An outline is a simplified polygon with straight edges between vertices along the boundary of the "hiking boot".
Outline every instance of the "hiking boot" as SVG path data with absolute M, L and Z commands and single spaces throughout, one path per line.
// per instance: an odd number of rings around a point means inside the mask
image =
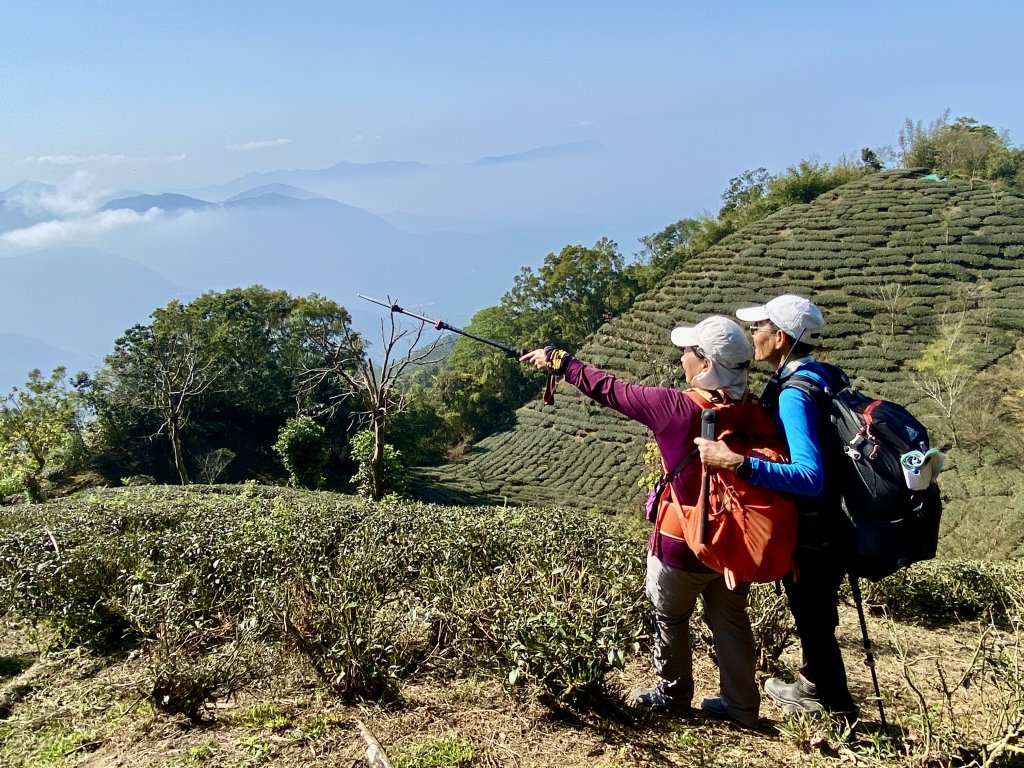
M 700 709 L 702 713 L 715 717 L 726 718 L 746 728 L 756 728 L 758 724 L 757 712 L 742 711 L 728 705 L 723 697 L 709 697 L 702 700 Z
M 631 696 L 634 706 L 647 708 L 683 717 L 689 716 L 692 712 L 690 705 L 669 698 L 664 692 L 657 688 L 649 689 L 636 689 Z
M 769 697 L 784 705 L 791 705 L 808 713 L 815 711 L 820 713 L 822 706 L 817 694 L 815 685 L 801 677 L 792 683 L 786 683 L 779 678 L 769 678 L 766 682 L 764 688 Z

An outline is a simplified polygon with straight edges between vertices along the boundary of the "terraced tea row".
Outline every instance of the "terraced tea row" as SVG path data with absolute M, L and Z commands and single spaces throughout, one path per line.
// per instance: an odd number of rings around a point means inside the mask
M 1024 197 L 959 181 L 934 181 L 918 171 L 883 172 L 828 192 L 810 204 L 792 206 L 751 225 L 688 262 L 663 285 L 638 298 L 631 310 L 600 328 L 583 348 L 572 351 L 581 359 L 636 382 L 682 386 L 677 350 L 668 342 L 669 329 L 712 313 L 730 314 L 739 306 L 761 302 L 784 291 L 810 296 L 822 307 L 828 321 L 822 357 L 845 368 L 865 390 L 922 408 L 924 396 L 909 381 L 910 367 L 944 324 L 958 323 L 973 367 L 982 368 L 1010 353 L 1024 326 Z M 518 411 L 516 428 L 482 441 L 468 452 L 465 461 L 420 474 L 417 492 L 431 500 L 468 500 L 566 504 L 614 509 L 640 505 L 645 492 L 636 483 L 644 470 L 642 459 L 647 431 L 606 409 L 588 403 L 571 386 L 561 384 L 554 408 L 535 401 Z

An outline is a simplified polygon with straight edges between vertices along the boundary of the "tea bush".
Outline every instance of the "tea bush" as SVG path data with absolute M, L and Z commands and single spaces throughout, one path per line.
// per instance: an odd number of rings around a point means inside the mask
M 992 620 L 1002 625 L 1023 607 L 1019 597 L 1024 580 L 1024 568 L 1016 564 L 958 560 L 936 560 L 916 564 L 876 583 L 862 583 L 865 603 L 883 607 L 890 616 L 897 619 L 916 621 L 929 626 L 940 626 L 975 619 Z
M 300 654 L 336 694 L 346 700 L 397 698 L 404 680 L 415 674 L 492 674 L 514 685 L 532 684 L 557 705 L 589 706 L 602 694 L 604 677 L 638 653 L 646 653 L 649 611 L 643 588 L 643 541 L 649 529 L 638 522 L 572 508 L 447 507 L 414 503 L 373 504 L 351 496 L 244 485 L 184 488 L 152 486 L 90 492 L 63 500 L 0 509 L 0 611 L 55 626 L 62 641 L 104 650 L 135 643 L 142 651 L 148 673 L 144 688 L 156 707 L 200 720 L 209 703 L 268 675 L 287 654 Z M 1024 577 L 1019 566 L 952 561 L 924 563 L 864 589 L 869 604 L 884 606 L 891 616 L 935 623 L 994 616 L 1003 623 L 1019 615 L 1024 599 Z M 750 612 L 764 670 L 773 672 L 780 654 L 794 638 L 785 600 L 764 584 L 752 590 Z
M 245 485 L 183 488 L 153 486 L 88 493 L 42 505 L 7 508 L 0 519 L 0 610 L 56 626 L 64 642 L 85 644 L 102 650 L 129 642 L 143 647 L 150 672 L 147 691 L 157 707 L 199 720 L 205 705 L 263 674 L 276 652 L 298 651 L 334 691 L 346 699 L 385 699 L 397 696 L 402 678 L 449 663 L 479 665 L 513 682 L 536 682 L 559 701 L 582 700 L 599 688 L 602 677 L 639 648 L 647 625 L 642 583 L 642 537 L 623 532 L 615 520 L 572 510 L 439 507 L 419 504 L 373 504 L 351 497 Z

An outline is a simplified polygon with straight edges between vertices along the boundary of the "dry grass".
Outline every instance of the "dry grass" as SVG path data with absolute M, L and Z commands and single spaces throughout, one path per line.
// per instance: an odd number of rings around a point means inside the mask
M 142 661 L 131 656 L 100 658 L 79 652 L 47 657 L 54 663 L 0 725 L 0 764 L 14 768 L 42 766 L 136 767 L 179 766 L 362 766 L 365 747 L 355 723 L 364 721 L 398 767 L 438 766 L 720 766 L 945 765 L 948 760 L 929 761 L 922 730 L 912 731 L 919 710 L 918 701 L 906 683 L 900 648 L 919 686 L 937 703 L 937 663 L 950 680 L 972 665 L 978 634 L 974 627 L 938 631 L 893 624 L 878 616 L 870 619 L 889 721 L 905 729 L 892 744 L 872 736 L 877 720 L 868 670 L 863 666 L 855 614 L 844 607 L 841 639 L 855 696 L 862 704 L 865 729 L 846 744 L 824 725 L 786 721 L 776 706 L 766 699 L 758 731 L 738 729 L 725 722 L 701 718 L 682 719 L 637 712 L 613 701 L 604 713 L 554 713 L 529 693 L 509 691 L 495 679 L 417 681 L 402 688 L 402 704 L 388 709 L 373 705 L 343 706 L 329 696 L 311 673 L 296 664 L 262 686 L 215 704 L 208 722 L 197 726 L 156 712 L 141 695 Z M 5 685 L 38 657 L 40 639 L 10 621 L 0 625 L 0 685 Z M 965 728 L 982 727 L 991 710 L 980 685 L 958 691 L 953 714 Z M 623 701 L 629 688 L 649 683 L 647 664 L 637 658 L 610 685 Z M 697 700 L 717 693 L 716 670 L 707 655 L 696 655 Z M 796 649 L 788 649 L 782 661 L 792 668 L 798 662 Z M 937 740 L 930 757 L 942 758 Z

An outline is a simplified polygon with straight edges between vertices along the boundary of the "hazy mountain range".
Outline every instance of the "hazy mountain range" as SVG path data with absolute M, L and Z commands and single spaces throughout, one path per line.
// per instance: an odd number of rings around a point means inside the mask
M 549 178 L 575 179 L 581 185 L 586 167 L 603 148 L 595 142 L 580 142 L 451 166 L 406 162 L 358 164 L 344 162 L 322 169 L 252 173 L 223 185 L 191 190 L 101 192 L 79 178 L 64 186 L 24 181 L 0 193 L 0 392 L 25 381 L 27 370 L 65 365 L 72 371 L 97 365 L 123 331 L 172 299 L 190 300 L 202 292 L 259 284 L 298 295 L 316 292 L 339 301 L 351 311 L 357 328 L 375 336 L 382 313 L 354 296 L 358 292 L 393 300 L 457 324 L 465 324 L 476 310 L 496 303 L 523 265 L 537 266 L 546 254 L 572 242 L 591 243 L 606 233 L 599 215 L 581 215 L 567 184 L 551 185 Z

